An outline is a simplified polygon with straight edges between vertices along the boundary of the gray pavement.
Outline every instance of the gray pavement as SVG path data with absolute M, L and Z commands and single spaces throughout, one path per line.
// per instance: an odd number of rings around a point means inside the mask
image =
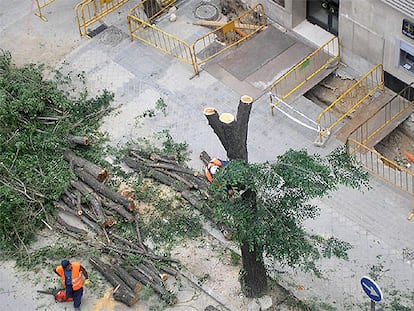
M 17 58 L 19 63 L 36 59 L 61 67 L 63 71 L 85 72 L 88 87 L 93 94 L 104 88 L 115 93 L 114 106 L 119 107 L 102 123 L 102 130 L 108 132 L 111 144 L 120 147 L 141 137 L 149 137 L 165 129 L 169 131 L 176 142 L 188 142 L 191 153 L 190 166 L 201 169 L 203 164 L 197 159 L 200 152 L 205 149 L 213 156 L 225 157 L 225 152 L 202 114 L 204 107 L 215 107 L 218 111 L 235 113 L 244 88 L 232 87 L 238 79 L 221 67 L 219 74 L 214 74 L 214 67 L 203 71 L 200 75 L 191 79 L 193 72 L 192 67 L 139 42 L 129 40 L 124 8 L 104 20 L 109 27 L 106 31 L 89 40 L 79 38 L 73 19 L 72 4 L 55 2 L 45 11 L 50 22 L 44 23 L 32 14 L 28 2 L 18 1 L 12 7 L 9 1 L 0 0 L 0 5 L 3 9 L 0 21 L 0 48 L 10 49 Z M 384 304 L 389 303 L 394 299 L 400 299 L 414 310 L 414 258 L 412 254 L 414 237 L 413 222 L 407 222 L 406 217 L 411 210 L 412 198 L 380 180 L 373 177 L 371 181 L 372 189 L 363 193 L 343 188 L 317 203 L 321 208 L 321 216 L 305 225 L 313 232 L 327 236 L 335 236 L 353 244 L 348 261 L 324 260 L 319 263 L 324 278 L 319 279 L 314 276 L 281 267 L 269 261 L 274 270 L 275 277 L 298 297 L 308 301 L 321 301 L 340 310 L 367 310 L 369 300 L 363 292 L 359 283 L 361 276 L 374 274 L 384 293 Z M 299 149 L 304 148 L 314 153 L 326 154 L 341 143 L 332 136 L 324 148 L 318 148 L 313 145 L 316 133 L 295 123 L 281 114 L 271 115 L 267 93 L 260 92 L 253 105 L 249 126 L 248 147 L 250 161 L 259 162 L 273 159 L 290 148 Z M 177 31 L 184 31 L 183 38 L 191 42 L 193 37 L 206 31 L 201 25 L 197 29 L 190 22 L 193 17 L 191 13 L 198 2 L 179 2 L 176 23 L 170 23 L 165 20 L 160 23 Z M 0 286 L 10 301 L 5 304 L 9 310 L 29 310 L 30 301 L 19 302 L 22 309 L 13 309 L 13 303 L 17 298 L 10 286 L 8 270 L 11 266 L 3 264 L 0 268 Z M 158 98 L 163 99 L 167 106 L 167 115 L 158 114 L 155 118 L 142 120 L 138 118 L 146 109 L 153 109 Z M 313 118 L 322 109 L 304 97 L 300 97 L 294 104 Z M 268 76 L 264 86 L 260 83 L 260 77 L 249 69 L 250 77 L 244 81 L 255 87 L 267 88 L 271 82 Z M 276 64 L 274 59 L 263 64 L 263 68 Z M 38 55 L 27 54 L 26 49 L 33 49 Z M 292 36 L 290 40 L 303 45 L 296 37 Z M 298 58 L 297 53 L 292 53 L 292 58 Z M 283 269 L 288 273 L 278 273 Z

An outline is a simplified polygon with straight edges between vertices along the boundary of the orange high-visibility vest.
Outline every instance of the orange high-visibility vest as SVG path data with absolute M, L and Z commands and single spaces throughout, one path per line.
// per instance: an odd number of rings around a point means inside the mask
M 205 169 L 205 175 L 209 182 L 211 182 L 213 181 L 213 177 L 212 168 L 214 167 L 218 168 L 223 166 L 222 162 L 217 158 L 213 158 L 207 165 Z
M 71 274 L 72 280 L 72 287 L 74 291 L 79 290 L 82 286 L 82 277 L 80 267 L 80 263 L 76 262 L 71 262 L 72 268 Z M 56 268 L 56 272 L 60 275 L 62 283 L 65 288 L 66 288 L 65 279 L 64 268 L 60 265 Z

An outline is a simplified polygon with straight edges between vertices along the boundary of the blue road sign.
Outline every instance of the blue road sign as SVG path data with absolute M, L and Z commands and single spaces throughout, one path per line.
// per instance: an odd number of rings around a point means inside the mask
M 368 277 L 364 276 L 365 277 L 362 277 L 360 282 L 363 290 L 368 296 L 371 300 L 375 302 L 379 302 L 382 300 L 383 296 L 381 289 L 375 281 Z

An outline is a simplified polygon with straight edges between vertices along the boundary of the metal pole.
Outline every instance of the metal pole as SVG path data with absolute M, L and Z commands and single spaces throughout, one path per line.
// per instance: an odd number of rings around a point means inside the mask
M 375 311 L 375 301 L 371 300 L 371 311 Z

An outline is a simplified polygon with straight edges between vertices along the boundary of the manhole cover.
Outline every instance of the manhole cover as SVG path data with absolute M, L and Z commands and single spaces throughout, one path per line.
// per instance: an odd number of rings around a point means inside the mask
M 117 45 L 124 39 L 128 36 L 119 29 L 114 26 L 110 26 L 110 27 L 100 34 L 99 39 L 100 42 L 106 45 L 113 46 L 113 47 Z
M 217 7 L 211 4 L 207 3 L 202 3 L 196 8 L 195 12 L 195 16 L 200 19 L 205 20 L 211 20 L 209 21 L 217 20 L 219 13 Z

